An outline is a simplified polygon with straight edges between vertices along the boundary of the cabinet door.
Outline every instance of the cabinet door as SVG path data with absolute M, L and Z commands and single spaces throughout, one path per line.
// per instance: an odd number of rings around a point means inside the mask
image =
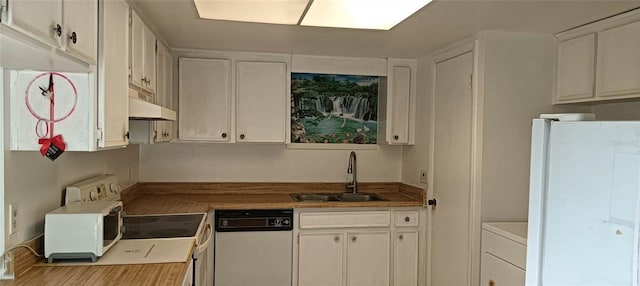
M 104 1 L 103 16 L 100 25 L 101 33 L 99 63 L 99 70 L 101 75 L 98 85 L 100 124 L 104 133 L 99 143 L 99 147 L 110 147 L 127 145 L 128 141 L 125 136 L 129 130 L 128 107 L 128 82 L 127 75 L 123 71 L 127 70 L 128 63 L 129 31 L 128 23 L 129 15 L 129 9 L 127 3 L 123 0 L 116 0 L 112 1 Z
M 140 18 L 136 13 L 131 10 L 131 31 L 130 37 L 131 41 L 130 50 L 130 74 L 130 82 L 134 85 L 139 87 L 143 87 L 144 70 L 143 63 L 143 58 L 144 28 L 144 24 Z
M 389 263 L 390 259 L 389 242 L 389 231 L 383 231 L 379 232 L 352 232 L 348 234 L 347 259 L 347 285 L 352 286 L 360 286 L 389 285 Z
M 402 286 L 418 285 L 418 231 L 404 231 L 395 233 L 394 241 L 393 280 L 393 285 Z
M 410 104 L 411 88 L 411 71 L 410 67 L 400 66 L 394 66 L 392 70 L 393 75 L 391 85 L 392 85 L 391 100 L 390 102 L 392 106 L 391 113 L 391 126 L 390 143 L 395 144 L 405 144 L 409 143 L 409 120 L 410 112 L 409 108 Z
M 597 96 L 605 97 L 612 96 L 622 96 L 640 93 L 640 21 L 630 23 L 612 28 L 599 32 L 598 43 L 597 80 Z
M 343 247 L 343 233 L 300 233 L 299 238 L 298 265 L 298 286 L 308 286 L 315 285 L 319 286 L 334 285 L 336 286 L 343 285 Z
M 497 257 L 485 252 L 482 254 L 481 275 L 481 279 L 480 286 L 502 286 L 525 285 L 525 270 L 519 268 Z
M 8 6 L 10 10 L 10 21 L 11 25 L 25 32 L 50 45 L 60 47 L 60 38 L 64 35 L 62 19 L 62 0 L 35 1 L 15 0 L 10 0 Z M 55 29 L 59 25 L 61 35 L 59 37 Z
M 593 84 L 595 64 L 595 49 L 596 35 L 592 33 L 569 40 L 559 42 L 557 46 L 556 88 L 556 101 L 560 102 L 565 100 L 593 98 Z
M 178 139 L 183 140 L 212 141 L 229 141 L 231 136 L 230 131 L 230 117 L 231 91 L 230 87 L 231 77 L 231 60 L 212 59 L 180 58 L 179 63 L 179 102 Z
M 287 71 L 285 63 L 265 62 L 237 62 L 237 113 L 236 117 L 237 123 L 237 142 L 267 142 L 284 143 L 285 139 L 286 111 L 286 93 Z
M 145 24 L 144 29 L 143 56 L 143 70 L 144 81 L 143 85 L 148 91 L 154 92 L 156 85 L 156 41 L 155 36 Z
M 64 36 L 66 44 L 66 51 L 92 64 L 96 63 L 97 45 L 97 25 L 98 1 L 94 0 L 72 1 L 65 1 L 63 6 L 64 24 Z

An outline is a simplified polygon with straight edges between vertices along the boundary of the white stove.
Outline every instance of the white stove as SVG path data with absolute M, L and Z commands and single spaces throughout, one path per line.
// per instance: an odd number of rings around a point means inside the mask
M 125 215 L 123 219 L 124 232 L 121 240 L 114 247 L 114 253 L 106 256 L 111 261 L 131 261 L 135 264 L 156 263 L 169 262 L 171 254 L 190 252 L 191 248 L 195 245 L 191 259 L 193 273 L 193 280 L 191 285 L 212 285 L 212 275 L 213 264 L 212 245 L 213 229 L 206 213 L 174 213 L 172 214 L 133 215 Z M 65 199 L 66 203 L 112 200 L 121 200 L 120 188 L 117 184 L 117 178 L 113 175 L 104 175 L 86 180 L 67 187 Z M 155 248 L 164 245 L 173 245 L 175 252 L 164 257 Z M 150 254 L 145 257 L 133 257 L 131 249 L 148 249 Z M 195 243 L 183 243 L 188 240 Z

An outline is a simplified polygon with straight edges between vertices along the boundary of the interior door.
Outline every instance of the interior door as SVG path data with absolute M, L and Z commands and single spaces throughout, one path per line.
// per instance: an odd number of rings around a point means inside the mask
M 436 64 L 435 97 L 434 160 L 434 173 L 433 192 L 438 204 L 432 212 L 431 252 L 431 286 L 462 285 L 470 285 L 470 213 L 472 114 L 472 92 L 470 82 L 473 65 L 473 58 L 472 51 Z

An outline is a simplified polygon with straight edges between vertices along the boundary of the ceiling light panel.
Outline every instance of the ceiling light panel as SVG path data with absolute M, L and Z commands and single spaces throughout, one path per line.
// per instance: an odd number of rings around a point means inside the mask
M 250 22 L 296 25 L 308 4 L 308 0 L 194 0 L 195 5 L 200 17 L 208 19 Z
M 388 30 L 407 18 L 430 2 L 430 0 L 314 0 L 300 25 L 311 26 L 346 28 Z

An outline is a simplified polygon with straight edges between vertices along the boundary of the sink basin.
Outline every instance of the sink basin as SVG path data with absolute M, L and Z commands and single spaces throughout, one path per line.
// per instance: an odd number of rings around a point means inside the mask
M 339 201 L 357 202 L 376 201 L 386 201 L 387 199 L 381 196 L 376 194 L 366 193 L 343 193 L 338 196 Z
M 321 201 L 319 202 L 326 201 L 338 201 L 337 194 L 333 194 L 311 193 L 297 193 L 295 194 L 291 194 L 292 199 L 295 201 L 317 201 L 315 202 Z
M 386 201 L 387 199 L 381 196 L 376 194 L 366 193 L 326 193 L 297 193 L 291 194 L 292 200 L 300 202 L 320 202 L 335 201 L 356 202 L 379 201 Z

